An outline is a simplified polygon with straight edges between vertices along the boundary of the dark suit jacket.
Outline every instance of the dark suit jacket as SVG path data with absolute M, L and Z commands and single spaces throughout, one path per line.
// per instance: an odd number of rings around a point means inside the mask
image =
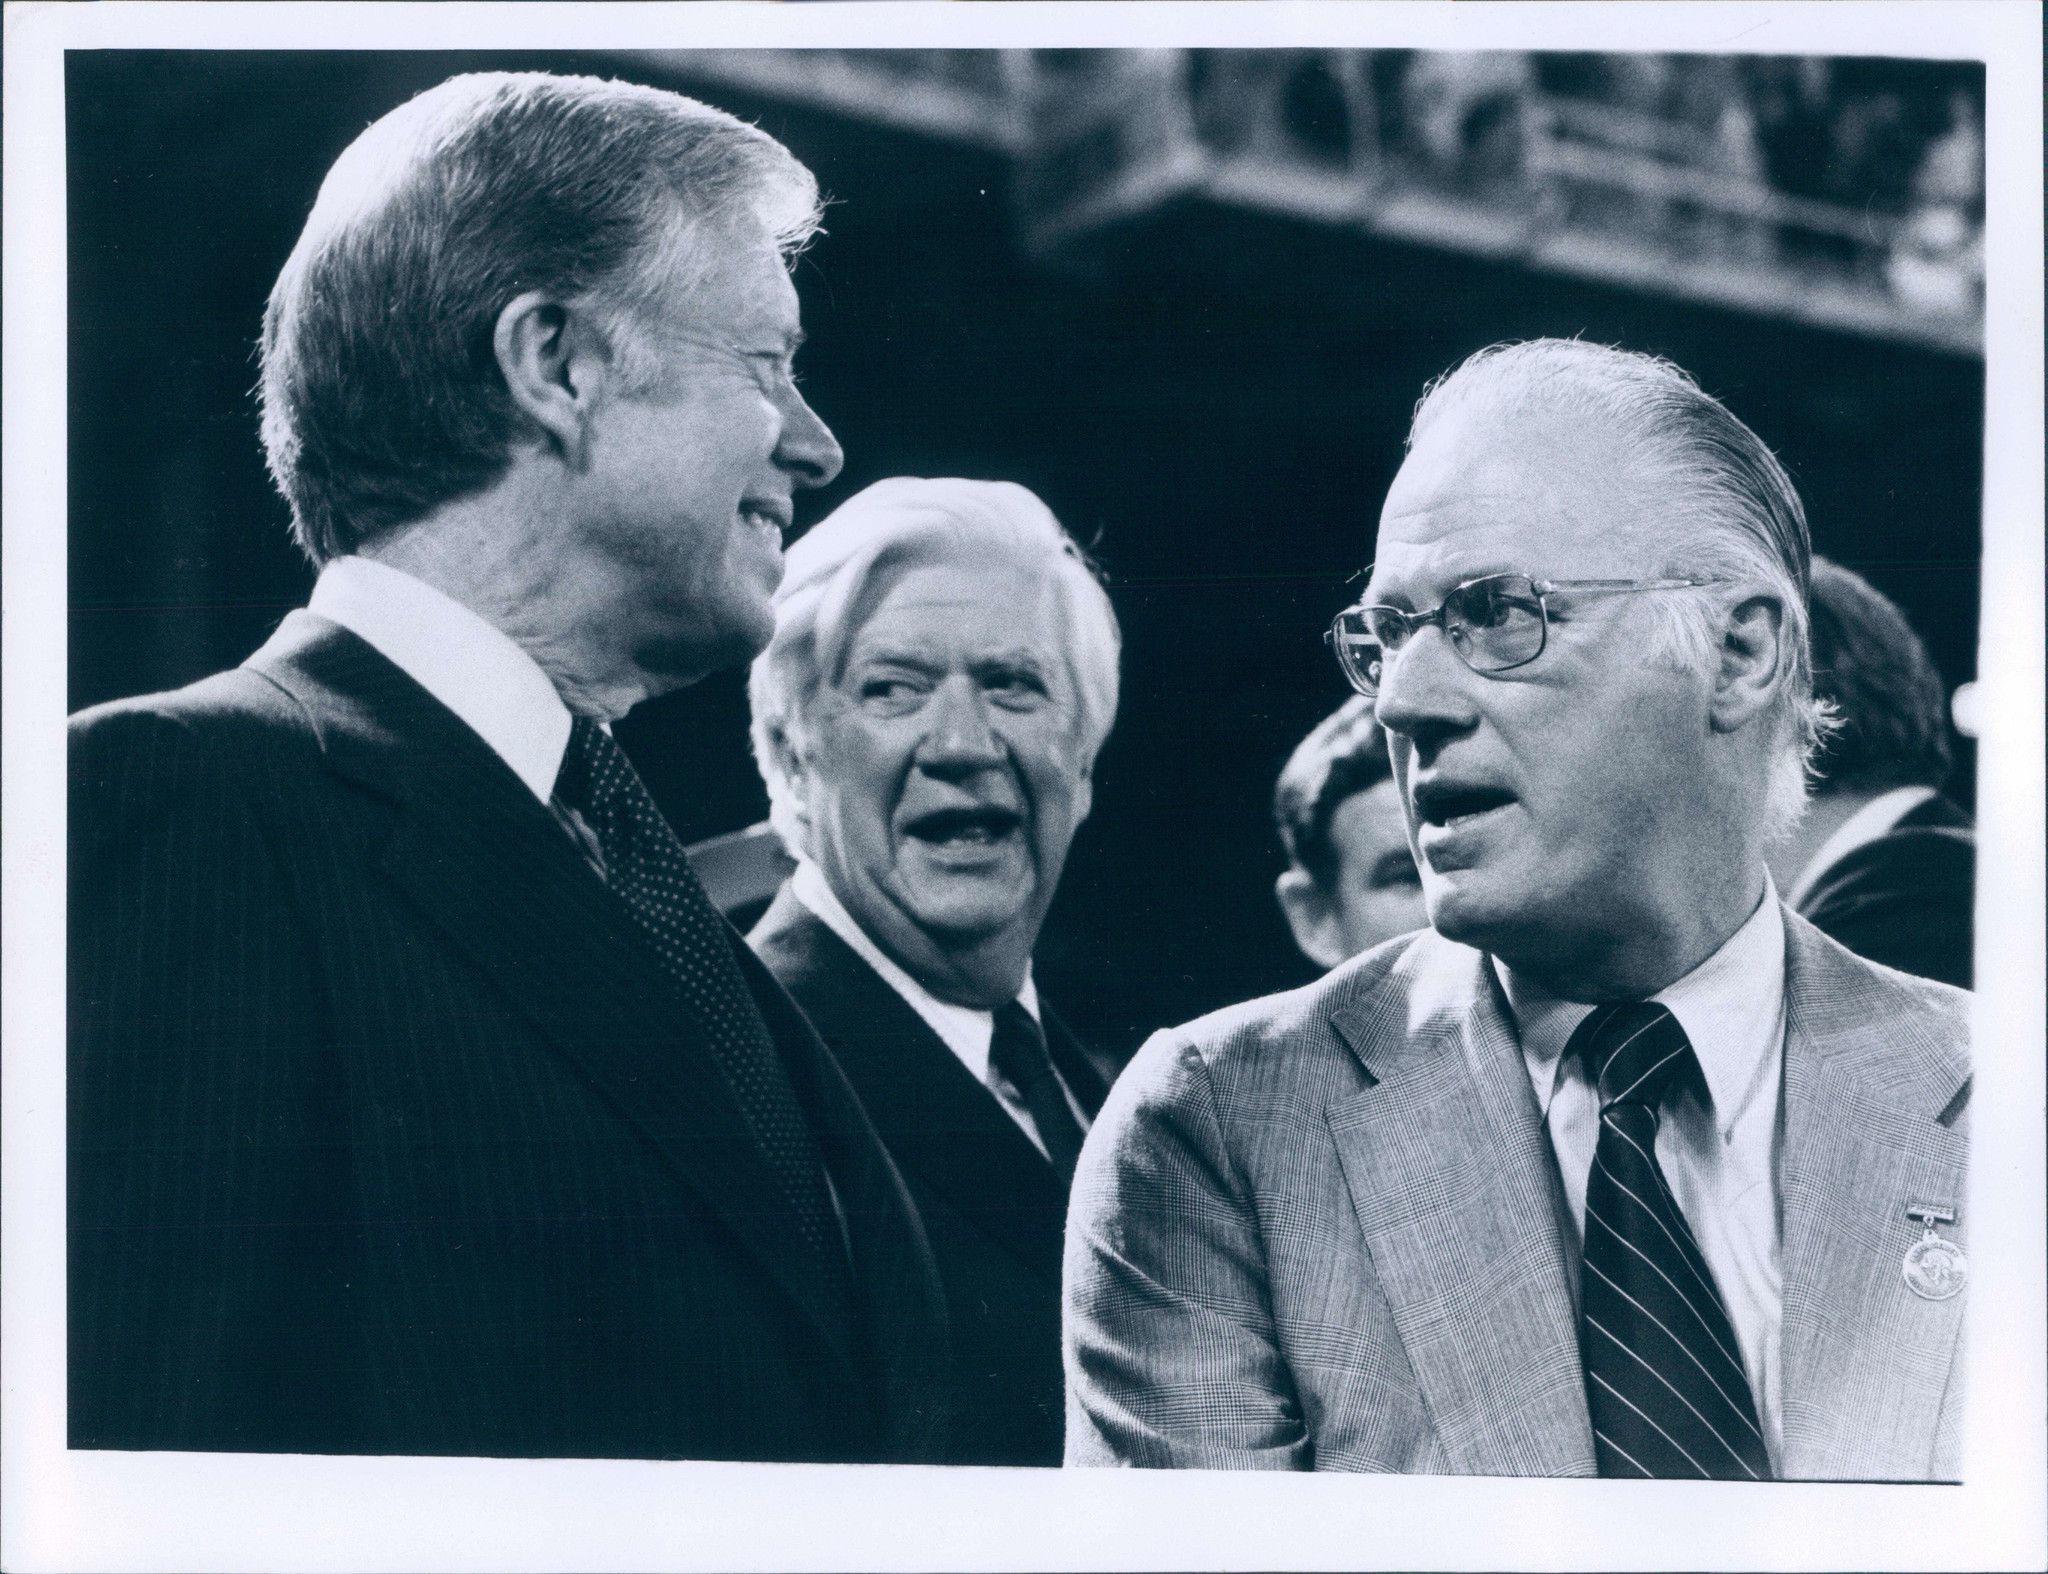
M 1972 982 L 1975 837 L 1968 816 L 1948 799 L 1937 796 L 1902 817 L 1889 832 L 1848 852 L 1825 870 L 1801 900 L 1796 910 L 1820 929 L 1862 956 L 1905 972 L 1968 988 Z
M 70 1445 L 94 1448 L 857 1461 L 928 1458 L 939 1445 L 946 1332 L 929 1250 L 900 1181 L 843 1078 L 784 994 L 733 937 L 746 976 L 818 1135 L 848 1225 L 856 1292 L 835 1302 L 686 1006 L 618 898 L 594 875 L 547 810 L 478 737 L 369 645 L 318 618 L 298 613 L 243 667 L 181 691 L 94 709 L 72 722 L 69 1175 Z
M 908 1003 L 785 887 L 748 939 L 822 1033 L 900 1166 L 931 1238 L 947 1294 L 954 1336 L 952 1463 L 1056 1466 L 1062 1447 L 1062 1384 L 1059 1348 L 1060 1271 L 1067 1190 L 1048 1161 Z M 1077 1040 L 1040 1001 L 1049 1050 L 1061 1076 L 1091 1116 L 1107 1091 Z

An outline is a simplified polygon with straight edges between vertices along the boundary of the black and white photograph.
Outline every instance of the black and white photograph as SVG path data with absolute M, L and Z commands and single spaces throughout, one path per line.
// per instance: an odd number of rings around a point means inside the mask
M 2027 1567 L 2048 1553 L 2044 1513 L 2040 11 L 2028 6 L 815 6 L 283 7 L 7 10 L 6 1493 L 12 1568 Z

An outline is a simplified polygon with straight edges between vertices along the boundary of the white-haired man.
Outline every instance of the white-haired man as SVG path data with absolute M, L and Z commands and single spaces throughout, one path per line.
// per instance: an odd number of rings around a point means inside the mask
M 532 74 L 457 77 L 384 116 L 337 161 L 272 294 L 263 337 L 264 440 L 300 544 L 321 571 L 310 602 L 237 671 L 77 717 L 72 760 L 70 1439 L 73 1447 L 853 1461 L 931 1458 L 942 1397 L 944 1306 L 922 1233 L 888 1157 L 821 1044 L 697 888 L 679 844 L 607 729 L 635 703 L 749 659 L 766 641 L 796 492 L 831 480 L 842 455 L 790 375 L 800 317 L 786 258 L 816 226 L 816 183 L 779 143 L 713 108 L 643 86 Z
M 1071 1463 L 1665 1477 L 1926 1479 L 1956 1472 L 1968 996 L 1862 962 L 1783 908 L 1766 872 L 1765 847 L 1799 812 L 1803 756 L 1820 727 L 1806 654 L 1807 529 L 1795 491 L 1763 443 L 1676 367 L 1624 351 L 1539 340 L 1479 353 L 1424 398 L 1383 513 L 1366 595 L 1332 630 L 1344 669 L 1386 727 L 1433 929 L 1381 945 L 1308 989 L 1230 1010 L 1155 1038 L 1125 1073 L 1092 1134 L 1077 1178 L 1067 1260 Z
M 752 670 L 753 733 L 776 827 L 798 866 L 749 939 L 830 1044 L 904 1173 L 930 1235 L 953 1319 L 953 1461 L 973 1464 L 1056 1465 L 1062 1457 L 1058 1324 L 1062 1229 L 1073 1164 L 1105 1086 L 1087 1054 L 1035 991 L 1031 956 L 1075 832 L 1090 808 L 1093 764 L 1115 717 L 1119 635 L 1111 604 L 1079 551 L 1040 499 L 1013 483 L 895 478 L 862 491 L 795 545 L 776 604 L 775 636 Z

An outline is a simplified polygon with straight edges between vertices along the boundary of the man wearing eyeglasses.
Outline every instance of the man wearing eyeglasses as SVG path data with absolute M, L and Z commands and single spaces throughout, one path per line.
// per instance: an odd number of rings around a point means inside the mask
M 1069 1463 L 1728 1479 L 1937 1479 L 1957 1473 L 1968 995 L 1864 963 L 1783 908 L 1764 857 L 1801 813 L 1805 758 L 1824 726 L 1807 657 L 1808 527 L 1786 473 L 1751 431 L 1667 362 L 1577 343 L 1540 341 L 1481 352 L 1425 397 L 1384 509 L 1366 596 L 1331 631 L 1341 664 L 1386 729 L 1433 930 L 1387 942 L 1308 989 L 1234 1008 L 1154 1037 L 1119 1081 L 1084 1150 L 1070 1218 L 1067 1272 Z

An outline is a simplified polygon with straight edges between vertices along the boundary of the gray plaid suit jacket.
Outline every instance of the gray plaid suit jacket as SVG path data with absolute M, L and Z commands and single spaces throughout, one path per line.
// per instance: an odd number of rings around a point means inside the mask
M 1594 1474 L 1557 1171 L 1506 1007 L 1482 954 L 1425 931 L 1384 945 L 1304 990 L 1242 1005 L 1152 1038 L 1122 1076 L 1090 1134 L 1074 1190 L 1065 1265 L 1068 1464 L 1537 1475 Z M 1931 1302 L 1908 1289 L 1902 1260 L 1922 1231 L 1904 1210 L 1925 1202 L 1963 1209 L 1969 1085 L 1966 993 L 1864 962 L 1788 911 L 1783 1157 L 1783 1474 L 1800 1479 L 1927 1480 L 1957 1475 L 1963 1297 Z

